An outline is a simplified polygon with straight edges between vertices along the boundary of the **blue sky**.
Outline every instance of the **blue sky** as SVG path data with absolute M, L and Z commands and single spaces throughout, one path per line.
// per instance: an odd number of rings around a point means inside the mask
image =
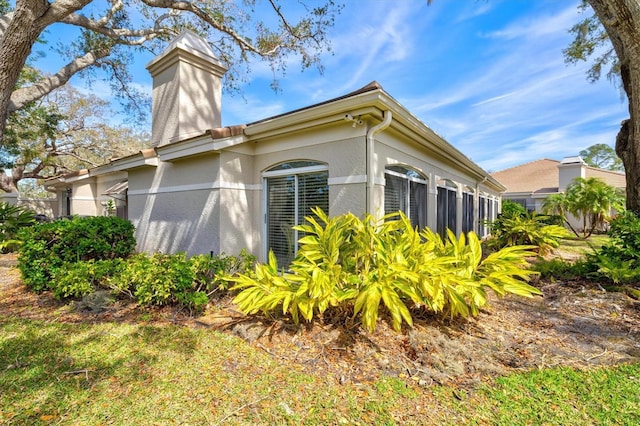
M 436 0 L 428 7 L 425 0 L 348 0 L 330 35 L 333 51 L 323 58 L 324 74 L 312 69 L 301 72 L 299 63 L 293 57 L 285 76 L 280 78 L 281 91 L 274 93 L 269 86 L 273 75 L 266 64 L 253 64 L 251 74 L 240 95 L 223 96 L 223 126 L 251 122 L 342 95 L 376 80 L 392 96 L 437 133 L 485 169 L 495 171 L 540 158 L 562 159 L 596 143 L 613 145 L 620 122 L 629 115 L 621 91 L 606 79 L 592 85 L 586 79 L 588 64 L 566 65 L 561 51 L 572 41 L 568 30 L 579 20 L 578 1 L 536 0 Z M 151 81 L 144 67 L 149 58 L 140 57 L 133 71 L 137 85 L 150 94 Z M 102 90 L 98 81 L 91 92 L 108 94 L 108 89 Z M 42 68 L 54 62 L 46 58 L 41 61 Z

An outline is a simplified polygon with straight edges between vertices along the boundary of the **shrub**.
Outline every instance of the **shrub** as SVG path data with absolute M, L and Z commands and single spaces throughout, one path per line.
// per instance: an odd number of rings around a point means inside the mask
M 587 261 L 593 265 L 599 275 L 616 283 L 628 283 L 640 281 L 640 219 L 633 212 L 625 211 L 612 221 L 608 233 L 610 238 L 608 242 L 592 254 L 587 255 Z
M 195 286 L 196 290 L 204 292 L 208 296 L 219 290 L 228 290 L 229 282 L 225 277 L 234 275 L 240 272 L 246 272 L 254 265 L 256 258 L 243 249 L 238 256 L 233 256 L 222 253 L 218 256 L 204 255 L 194 255 L 189 260 L 191 269 L 194 276 Z
M 64 263 L 53 277 L 49 286 L 56 298 L 80 298 L 94 292 L 100 287 L 108 287 L 107 281 L 112 275 L 117 275 L 122 265 L 122 259 L 96 260 L 82 261 L 74 263 Z
M 134 297 L 141 305 L 164 305 L 177 302 L 177 294 L 185 292 L 192 288 L 194 281 L 191 269 L 184 253 L 173 255 L 158 253 L 151 255 L 142 253 L 130 257 L 123 267 L 121 273 L 111 278 L 111 286 L 116 290 Z
M 75 217 L 69 220 L 60 220 L 48 223 L 43 223 L 27 228 L 23 228 L 19 233 L 19 238 L 24 241 L 19 250 L 18 266 L 21 271 L 25 284 L 36 291 L 41 291 L 49 288 L 52 277 L 56 275 L 62 265 L 81 261 L 125 258 L 131 254 L 135 246 L 135 240 L 133 234 L 133 225 L 128 221 L 115 217 Z
M 36 223 L 34 212 L 5 202 L 0 203 L 0 252 L 4 253 L 14 251 L 22 243 L 18 236 L 19 230 L 25 227 L 31 226 Z
M 142 305 L 156 305 L 177 304 L 185 307 L 192 311 L 200 311 L 204 309 L 209 301 L 209 297 L 217 290 L 226 290 L 229 282 L 226 278 L 239 272 L 246 272 L 256 259 L 244 250 L 237 256 L 230 256 L 223 254 L 217 256 L 201 255 L 196 255 L 188 259 L 184 253 L 180 253 L 172 255 L 157 253 L 152 255 L 140 254 L 130 257 L 122 267 L 121 272 L 109 279 L 109 285 L 116 292 L 128 295 Z
M 527 213 L 523 215 L 510 217 L 508 216 L 501 216 L 491 224 L 491 239 L 487 242 L 491 248 L 498 249 L 505 247 L 524 245 L 530 245 L 536 247 L 540 255 L 543 255 L 558 247 L 562 238 L 570 236 L 568 232 L 564 227 L 553 224 L 546 224 L 550 220 L 548 216 Z
M 505 217 L 510 217 L 521 216 L 527 213 L 527 211 L 523 205 L 512 200 L 504 199 L 502 202 L 501 215 Z
M 419 233 L 404 215 L 389 215 L 376 224 L 371 216 L 360 219 L 351 214 L 329 218 L 321 209 L 313 209 L 315 217 L 306 217 L 308 224 L 295 227 L 306 235 L 299 240 L 300 248 L 288 272 L 279 271 L 275 256 L 270 252 L 268 264 L 257 264 L 253 272 L 234 277 L 235 289 L 240 290 L 234 301 L 244 313 L 267 313 L 279 308 L 298 322 L 300 316 L 308 321 L 331 306 L 352 305 L 363 326 L 372 332 L 375 328 L 381 303 L 391 316 L 393 328 L 399 330 L 403 322 L 412 325 L 411 308 L 421 308 L 453 317 L 475 315 L 486 302 L 486 289 L 490 288 L 498 295 L 510 293 L 526 296 L 541 293 L 525 282 L 536 272 L 527 270 L 525 257 L 531 255 L 530 247 L 518 246 L 504 248 L 483 260 L 479 238 L 472 232 L 458 239 L 450 232 L 446 242 L 427 228 Z

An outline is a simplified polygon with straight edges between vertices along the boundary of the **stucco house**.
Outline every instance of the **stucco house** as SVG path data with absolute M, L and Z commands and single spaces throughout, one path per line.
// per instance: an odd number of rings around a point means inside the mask
M 626 187 L 626 178 L 624 173 L 588 166 L 580 156 L 566 157 L 560 161 L 548 159 L 542 159 L 530 162 L 492 173 L 493 177 L 505 185 L 506 191 L 502 194 L 502 198 L 515 201 L 521 204 L 529 211 L 541 212 L 544 200 L 550 195 L 564 192 L 573 179 L 578 177 L 585 178 L 598 178 L 614 188 L 624 191 Z
M 342 96 L 252 123 L 223 127 L 221 121 L 221 81 L 226 70 L 205 40 L 185 31 L 147 66 L 153 80 L 152 129 L 153 148 L 102 165 L 48 181 L 47 186 L 57 194 L 61 215 L 91 215 L 114 214 L 128 218 L 135 226 L 139 251 L 185 252 L 191 254 L 215 252 L 236 253 L 245 248 L 264 260 L 272 249 L 281 264 L 288 264 L 295 254 L 298 237 L 291 225 L 302 223 L 314 206 L 320 206 L 332 216 L 350 212 L 360 216 L 367 212 L 377 216 L 401 210 L 419 227 L 427 226 L 442 233 L 449 227 L 458 234 L 472 230 L 485 234 L 484 220 L 494 218 L 500 208 L 500 194 L 505 187 L 420 121 L 375 82 Z

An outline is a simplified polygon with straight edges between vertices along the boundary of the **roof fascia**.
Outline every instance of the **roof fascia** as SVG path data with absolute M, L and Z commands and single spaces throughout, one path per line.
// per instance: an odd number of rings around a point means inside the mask
M 347 112 L 353 116 L 362 115 L 370 115 L 377 119 L 382 119 L 382 111 L 390 110 L 394 116 L 390 127 L 430 148 L 453 166 L 463 170 L 479 179 L 483 179 L 483 184 L 499 192 L 504 192 L 507 188 L 481 168 L 431 129 L 383 90 L 377 89 L 358 94 L 313 107 L 296 111 L 282 116 L 247 125 L 244 133 L 251 139 L 263 139 L 298 130 L 303 130 L 312 126 L 326 124 L 343 120 Z M 450 161 L 453 157 L 458 161 Z
M 382 103 L 382 98 L 385 93 L 379 90 L 376 90 L 358 94 L 351 97 L 339 99 L 332 102 L 321 104 L 314 107 L 307 108 L 284 115 L 247 125 L 245 129 L 245 134 L 252 139 L 261 139 L 305 129 L 312 126 L 326 124 L 338 121 L 343 120 L 346 111 L 350 112 L 355 109 L 366 111 L 373 111 L 375 106 L 379 108 Z
M 204 136 L 161 146 L 156 148 L 161 161 L 165 161 L 169 162 L 191 157 L 207 154 L 216 153 L 223 149 L 231 147 L 242 143 L 246 141 L 245 135 L 237 135 L 219 139 L 214 139 L 210 136 L 206 135 Z
M 110 161 L 110 163 L 95 168 L 90 170 L 90 174 L 94 176 L 120 171 L 124 171 L 144 167 L 158 167 L 158 157 L 156 153 L 146 152 L 147 153 L 141 151 L 133 155 Z
M 66 186 L 73 183 L 91 178 L 90 171 L 85 169 L 79 171 L 79 175 L 78 172 L 73 172 L 66 175 L 61 176 L 54 178 L 49 179 L 43 182 L 43 187 L 53 187 Z

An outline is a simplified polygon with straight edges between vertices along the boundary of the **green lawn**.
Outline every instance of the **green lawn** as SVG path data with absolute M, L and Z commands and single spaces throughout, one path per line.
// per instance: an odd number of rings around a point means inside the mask
M 590 253 L 594 249 L 599 248 L 609 240 L 609 235 L 593 235 L 586 239 L 582 239 L 574 237 L 564 238 L 562 239 L 559 251 L 567 253 L 578 254 L 583 255 L 581 254 Z
M 277 359 L 239 339 L 210 330 L 171 326 L 154 326 L 116 323 L 67 324 L 0 317 L 0 423 L 15 425 L 54 424 L 72 425 L 259 424 L 505 424 L 576 424 L 640 424 L 640 365 L 632 365 L 582 372 L 566 369 L 544 370 L 498 378 L 474 390 L 462 390 L 444 386 L 420 388 L 410 379 L 386 377 L 364 384 L 340 384 L 337 377 L 314 374 L 299 367 L 279 363 Z

